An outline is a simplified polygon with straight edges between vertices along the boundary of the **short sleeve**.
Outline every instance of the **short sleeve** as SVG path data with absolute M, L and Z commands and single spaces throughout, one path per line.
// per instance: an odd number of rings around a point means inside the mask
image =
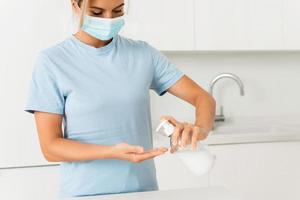
M 52 71 L 49 70 L 53 65 L 47 55 L 43 52 L 39 52 L 32 72 L 32 76 L 29 85 L 27 97 L 25 106 L 24 111 L 28 112 L 33 114 L 35 110 L 36 111 L 48 112 L 52 113 L 63 114 L 64 112 L 64 105 L 65 101 L 64 96 L 60 90 L 58 86 L 57 82 Z
M 176 65 L 169 61 L 168 58 L 159 51 L 152 46 L 145 42 L 148 47 L 150 50 L 152 56 L 154 71 L 152 82 L 150 88 L 151 89 L 153 90 L 160 96 L 164 95 L 167 91 L 167 89 L 171 87 L 173 85 L 182 77 L 183 77 L 184 73 L 176 67 Z

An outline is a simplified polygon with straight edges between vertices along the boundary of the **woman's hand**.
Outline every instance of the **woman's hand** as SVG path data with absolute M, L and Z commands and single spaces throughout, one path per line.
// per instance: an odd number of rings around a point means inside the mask
M 197 142 L 200 140 L 203 140 L 207 138 L 208 134 L 209 131 L 203 128 L 187 122 L 180 122 L 175 119 L 171 116 L 163 116 L 162 115 L 161 120 L 167 120 L 176 127 L 175 128 L 175 129 L 171 139 L 172 141 L 172 147 L 170 151 L 172 153 L 176 151 L 177 151 L 178 147 L 185 147 L 190 144 L 191 144 L 193 149 L 195 150 L 197 146 Z
M 126 143 L 121 143 L 114 145 L 112 148 L 112 157 L 117 159 L 126 160 L 131 162 L 138 163 L 148 159 L 150 159 L 165 153 L 167 150 L 168 152 L 168 148 L 163 147 L 144 151 L 143 147 L 139 146 L 130 145 Z

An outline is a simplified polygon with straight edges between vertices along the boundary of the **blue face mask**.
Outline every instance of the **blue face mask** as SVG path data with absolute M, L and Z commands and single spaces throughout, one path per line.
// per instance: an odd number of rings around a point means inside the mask
M 109 40 L 118 34 L 118 33 L 125 23 L 124 20 L 124 16 L 122 16 L 114 18 L 105 18 L 95 17 L 87 15 L 85 15 L 84 18 L 82 28 L 83 31 L 96 38 L 104 41 Z

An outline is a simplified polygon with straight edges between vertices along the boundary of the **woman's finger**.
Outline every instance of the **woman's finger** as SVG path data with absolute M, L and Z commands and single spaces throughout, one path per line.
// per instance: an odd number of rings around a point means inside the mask
M 184 128 L 182 123 L 178 122 L 176 119 L 171 116 L 167 115 L 164 115 L 160 117 L 160 120 L 166 120 L 170 122 L 171 124 L 175 126 L 174 133 L 173 131 L 172 138 L 172 146 L 177 146 L 179 142 L 180 136 L 181 138 L 181 133 L 183 129 Z
M 172 137 L 172 146 L 177 146 L 179 142 L 180 136 L 181 138 L 181 133 L 184 128 L 183 124 L 179 123 L 175 126 L 174 132 L 171 137 Z
M 182 123 L 184 124 L 184 128 L 181 135 L 181 145 L 182 143 L 181 147 L 184 147 L 190 143 L 191 135 L 192 128 L 190 124 L 186 122 Z
M 192 143 L 192 149 L 195 150 L 196 150 L 197 146 L 198 138 L 199 129 L 198 131 L 199 128 L 195 126 L 193 128 Z
M 178 150 L 178 146 L 172 146 L 170 150 L 170 153 L 173 153 L 177 151 Z
M 178 146 L 181 145 L 181 135 L 184 128 L 183 124 L 179 122 L 171 116 L 163 116 L 162 115 L 161 120 L 167 120 L 172 124 L 175 126 L 174 132 L 173 133 L 171 137 L 172 137 L 171 142 L 171 148 L 170 152 L 173 153 L 177 151 L 178 150 Z
M 144 154 L 153 152 L 158 151 L 166 151 L 169 149 L 165 147 L 157 147 L 159 148 L 151 149 L 147 150 L 141 153 L 138 154 Z
M 156 149 L 150 150 L 146 152 L 138 154 L 135 154 L 133 157 L 133 162 L 141 162 L 145 160 L 153 158 L 164 153 L 169 149 L 166 148 L 158 148 L 160 149 Z
M 165 120 L 164 119 L 169 121 L 170 123 L 171 121 L 171 124 L 175 125 L 173 126 L 178 126 L 176 125 L 181 123 L 176 120 L 176 119 L 171 116 L 167 115 L 164 115 L 160 117 L 161 120 Z

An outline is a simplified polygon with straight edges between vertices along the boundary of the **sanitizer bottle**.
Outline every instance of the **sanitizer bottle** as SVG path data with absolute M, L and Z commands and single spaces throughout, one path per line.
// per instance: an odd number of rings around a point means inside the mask
M 215 155 L 211 154 L 206 145 L 205 145 L 200 142 L 198 142 L 196 150 L 192 150 L 190 145 L 186 146 L 185 148 L 181 148 L 180 145 L 180 140 L 179 143 L 179 149 L 173 154 L 176 154 L 191 171 L 195 174 L 199 176 L 203 175 L 207 173 L 212 169 L 216 159 Z M 163 120 L 158 126 L 155 131 L 158 132 L 163 128 L 163 135 L 169 137 L 170 139 L 170 147 L 172 147 L 172 141 L 171 137 L 174 131 L 175 127 L 167 120 Z

